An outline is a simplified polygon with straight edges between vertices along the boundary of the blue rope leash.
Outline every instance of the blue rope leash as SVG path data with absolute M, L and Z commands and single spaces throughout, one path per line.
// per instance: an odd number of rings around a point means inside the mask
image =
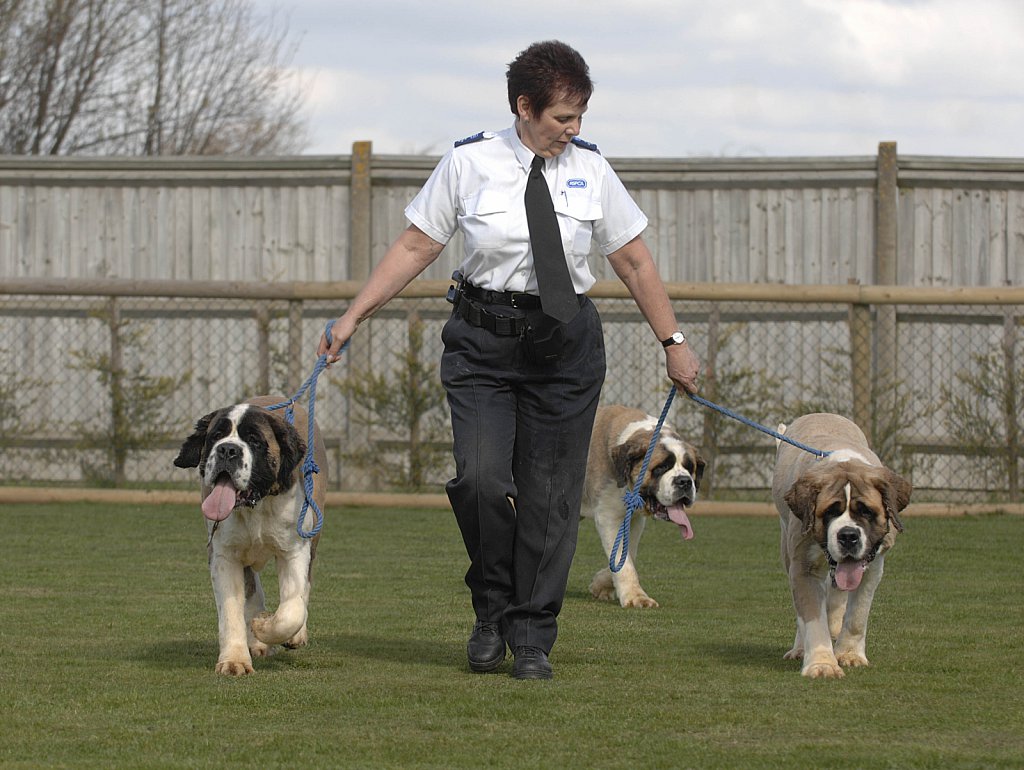
M 294 424 L 294 404 L 307 390 L 309 391 L 307 415 L 308 419 L 307 450 L 302 469 L 304 481 L 304 501 L 296 525 L 297 532 L 302 538 L 310 539 L 319 533 L 323 524 L 323 513 L 313 498 L 313 476 L 320 470 L 314 459 L 314 440 L 316 385 L 318 377 L 327 366 L 327 353 L 319 356 L 311 374 L 291 399 L 264 408 L 270 411 L 285 408 L 285 417 L 289 424 Z M 309 508 L 313 509 L 315 520 L 313 528 L 308 531 L 303 530 L 304 519 Z M 327 321 L 325 333 L 328 346 L 332 343 L 332 329 L 333 321 Z M 339 354 L 347 348 L 349 343 L 347 340 L 340 350 Z
M 624 565 L 628 555 L 630 526 L 633 513 L 644 504 L 643 498 L 639 492 L 641 485 L 646 473 L 653 451 L 677 390 L 673 384 L 668 396 L 660 417 L 653 433 L 644 459 L 633 489 L 626 492 L 623 498 L 626 506 L 626 513 L 618 532 L 609 557 L 609 569 L 614 573 L 619 572 Z M 620 559 L 616 559 L 616 553 L 620 553 Z
M 690 399 L 700 404 L 747 425 L 814 455 L 820 458 L 828 456 L 831 452 L 816 449 L 790 438 L 785 435 L 749 419 L 727 408 L 714 403 L 694 394 L 687 393 Z

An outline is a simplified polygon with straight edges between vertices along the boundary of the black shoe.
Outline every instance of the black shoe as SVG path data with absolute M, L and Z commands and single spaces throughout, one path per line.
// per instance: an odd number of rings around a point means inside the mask
M 517 679 L 553 679 L 553 670 L 546 653 L 542 649 L 531 646 L 520 646 L 515 648 L 514 653 L 515 658 L 512 671 L 512 676 Z
M 477 621 L 467 644 L 467 653 L 470 669 L 475 672 L 484 673 L 493 671 L 505 660 L 506 644 L 500 633 L 498 624 L 481 621 Z

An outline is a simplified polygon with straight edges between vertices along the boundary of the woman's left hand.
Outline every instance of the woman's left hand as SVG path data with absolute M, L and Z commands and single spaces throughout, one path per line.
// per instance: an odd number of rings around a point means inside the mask
M 697 394 L 697 382 L 700 370 L 700 360 L 687 342 L 679 345 L 672 345 L 666 348 L 666 362 L 667 374 L 678 390 L 693 394 Z

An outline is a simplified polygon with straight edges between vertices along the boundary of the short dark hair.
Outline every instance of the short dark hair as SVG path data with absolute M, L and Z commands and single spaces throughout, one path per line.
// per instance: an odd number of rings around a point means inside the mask
M 587 63 L 577 51 L 563 42 L 553 40 L 534 43 L 524 50 L 508 65 L 507 76 L 509 105 L 513 114 L 518 115 L 517 102 L 519 95 L 527 96 L 533 116 L 537 115 L 561 97 L 585 105 L 594 91 Z

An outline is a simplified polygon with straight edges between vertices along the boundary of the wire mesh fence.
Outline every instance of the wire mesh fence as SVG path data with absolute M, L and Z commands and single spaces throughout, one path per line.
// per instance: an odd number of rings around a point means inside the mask
M 171 465 L 179 445 L 201 415 L 259 393 L 293 394 L 313 369 L 316 343 L 324 325 L 344 307 L 344 300 L 127 296 L 7 293 L 0 297 L 0 473 L 6 483 L 192 488 L 196 476 Z M 700 297 L 675 303 L 681 325 L 704 363 L 701 395 L 771 428 L 814 410 L 849 415 L 865 430 L 881 459 L 913 480 L 916 501 L 961 502 L 1020 501 L 1020 390 L 1024 374 L 1018 351 L 1023 307 L 1019 304 L 863 304 L 715 298 L 714 285 Z M 451 309 L 438 294 L 433 297 L 398 298 L 360 328 L 343 358 L 320 378 L 316 411 L 329 448 L 331 487 L 338 490 L 438 491 L 452 473 L 447 407 L 437 373 L 441 350 L 440 333 Z M 774 439 L 682 397 L 675 400 L 669 420 L 707 459 L 705 499 L 762 499 L 770 485 Z M 630 299 L 594 294 L 604 327 L 608 370 L 602 401 L 632 405 L 659 415 L 668 391 L 663 352 Z

